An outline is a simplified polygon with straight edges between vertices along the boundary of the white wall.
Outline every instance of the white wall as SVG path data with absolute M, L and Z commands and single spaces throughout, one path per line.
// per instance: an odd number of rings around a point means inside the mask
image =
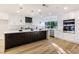
M 8 18 L 8 14 L 6 13 L 0 12 L 0 19 L 3 20 L 1 19 L 7 20 Z
M 41 26 L 40 21 L 43 19 L 36 17 L 32 17 L 32 23 L 25 23 L 25 17 L 30 17 L 28 16 L 20 15 L 14 14 L 10 14 L 9 17 L 9 31 L 19 30 L 22 25 L 24 28 L 28 28 L 26 27 L 36 28 L 38 25 L 38 28 L 40 24 Z
M 50 21 L 57 21 L 57 19 L 58 21 L 57 16 L 46 16 L 48 17 L 43 17 L 41 18 L 35 17 L 33 21 L 33 25 L 35 25 L 39 27 L 45 27 L 45 22 Z M 41 23 L 40 24 L 40 22 L 41 22 Z
M 9 28 L 9 31 L 11 31 L 19 29 L 20 26 L 22 26 L 22 23 L 24 26 L 24 22 L 23 22 L 24 20 L 22 16 L 13 14 L 9 14 L 9 26 L 8 24 Z M 22 20 L 22 22 L 19 21 Z
M 21 26 L 25 28 L 33 26 L 32 25 L 32 23 L 25 23 L 25 16 L 23 15 L 11 14 L 9 14 L 9 31 L 14 31 L 19 30 Z M 28 17 L 28 16 L 27 15 L 27 17 Z
M 37 27 L 42 28 L 40 27 L 44 28 L 45 26 L 45 22 L 48 21 L 57 21 L 57 16 L 53 16 L 43 17 L 42 18 L 37 16 L 33 17 L 32 16 L 32 21 L 34 22 L 30 23 L 25 23 L 25 16 L 20 15 L 10 14 L 9 17 L 9 30 L 17 30 L 21 27 L 19 26 L 30 27 L 35 27 L 33 28 Z M 22 22 L 19 21 L 22 20 Z M 27 15 L 27 17 L 28 17 L 28 16 Z
M 55 37 L 69 41 L 73 42 L 76 43 L 74 42 L 79 43 L 79 11 L 72 11 L 74 12 L 70 12 L 59 16 L 58 19 L 59 19 L 58 22 L 58 28 L 55 32 Z M 69 33 L 64 33 L 63 30 L 63 20 L 67 20 L 65 19 L 75 19 L 75 34 Z
M 8 15 L 9 14 L 0 12 L 0 39 L 4 39 L 4 32 L 8 31 Z

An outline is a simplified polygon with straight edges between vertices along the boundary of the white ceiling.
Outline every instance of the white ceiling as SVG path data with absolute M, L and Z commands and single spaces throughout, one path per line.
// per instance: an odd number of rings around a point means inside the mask
M 17 11 L 20 11 L 19 14 L 28 15 L 33 15 L 31 16 L 36 15 L 44 15 L 42 16 L 49 15 L 51 12 L 51 15 L 55 15 L 60 14 L 67 12 L 74 11 L 75 10 L 79 10 L 79 4 L 45 4 L 49 7 L 42 6 L 42 4 L 22 4 L 24 5 L 16 4 L 0 4 L 0 12 L 4 12 L 9 13 L 17 14 Z M 21 5 L 23 8 L 21 11 L 19 8 Z M 69 8 L 65 10 L 64 7 L 65 7 Z M 41 11 L 39 13 L 38 10 L 41 9 Z

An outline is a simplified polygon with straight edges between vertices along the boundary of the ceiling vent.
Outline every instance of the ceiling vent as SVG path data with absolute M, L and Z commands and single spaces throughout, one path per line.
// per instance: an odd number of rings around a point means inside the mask
M 42 4 L 43 7 L 48 7 L 48 5 L 46 4 Z
M 21 7 L 20 5 L 19 9 L 23 9 L 22 5 Z

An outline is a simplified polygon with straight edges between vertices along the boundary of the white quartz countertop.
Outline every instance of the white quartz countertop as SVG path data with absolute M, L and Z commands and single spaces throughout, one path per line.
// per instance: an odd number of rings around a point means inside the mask
M 12 31 L 7 31 L 3 33 L 0 33 L 0 39 L 5 39 L 5 34 L 12 33 L 17 33 L 28 32 L 40 31 L 47 31 L 47 29 L 44 29 L 40 30 L 36 30 L 30 31 L 32 30 L 28 30 L 18 31 L 20 30 Z
M 48 31 L 46 30 L 32 30 L 34 31 L 28 30 L 24 30 L 22 31 L 9 31 L 5 32 L 5 34 L 8 33 L 17 33 L 28 32 L 40 31 Z

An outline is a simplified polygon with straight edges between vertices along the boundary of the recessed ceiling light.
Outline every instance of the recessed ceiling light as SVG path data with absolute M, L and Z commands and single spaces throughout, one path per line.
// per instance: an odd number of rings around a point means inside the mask
M 69 9 L 67 8 L 69 7 L 64 7 L 65 10 Z
M 23 6 L 23 4 L 19 4 L 19 6 Z
M 38 12 L 41 12 L 41 9 L 38 9 Z
M 17 11 L 18 14 L 20 11 Z
M 23 9 L 23 4 L 19 4 L 19 9 Z

